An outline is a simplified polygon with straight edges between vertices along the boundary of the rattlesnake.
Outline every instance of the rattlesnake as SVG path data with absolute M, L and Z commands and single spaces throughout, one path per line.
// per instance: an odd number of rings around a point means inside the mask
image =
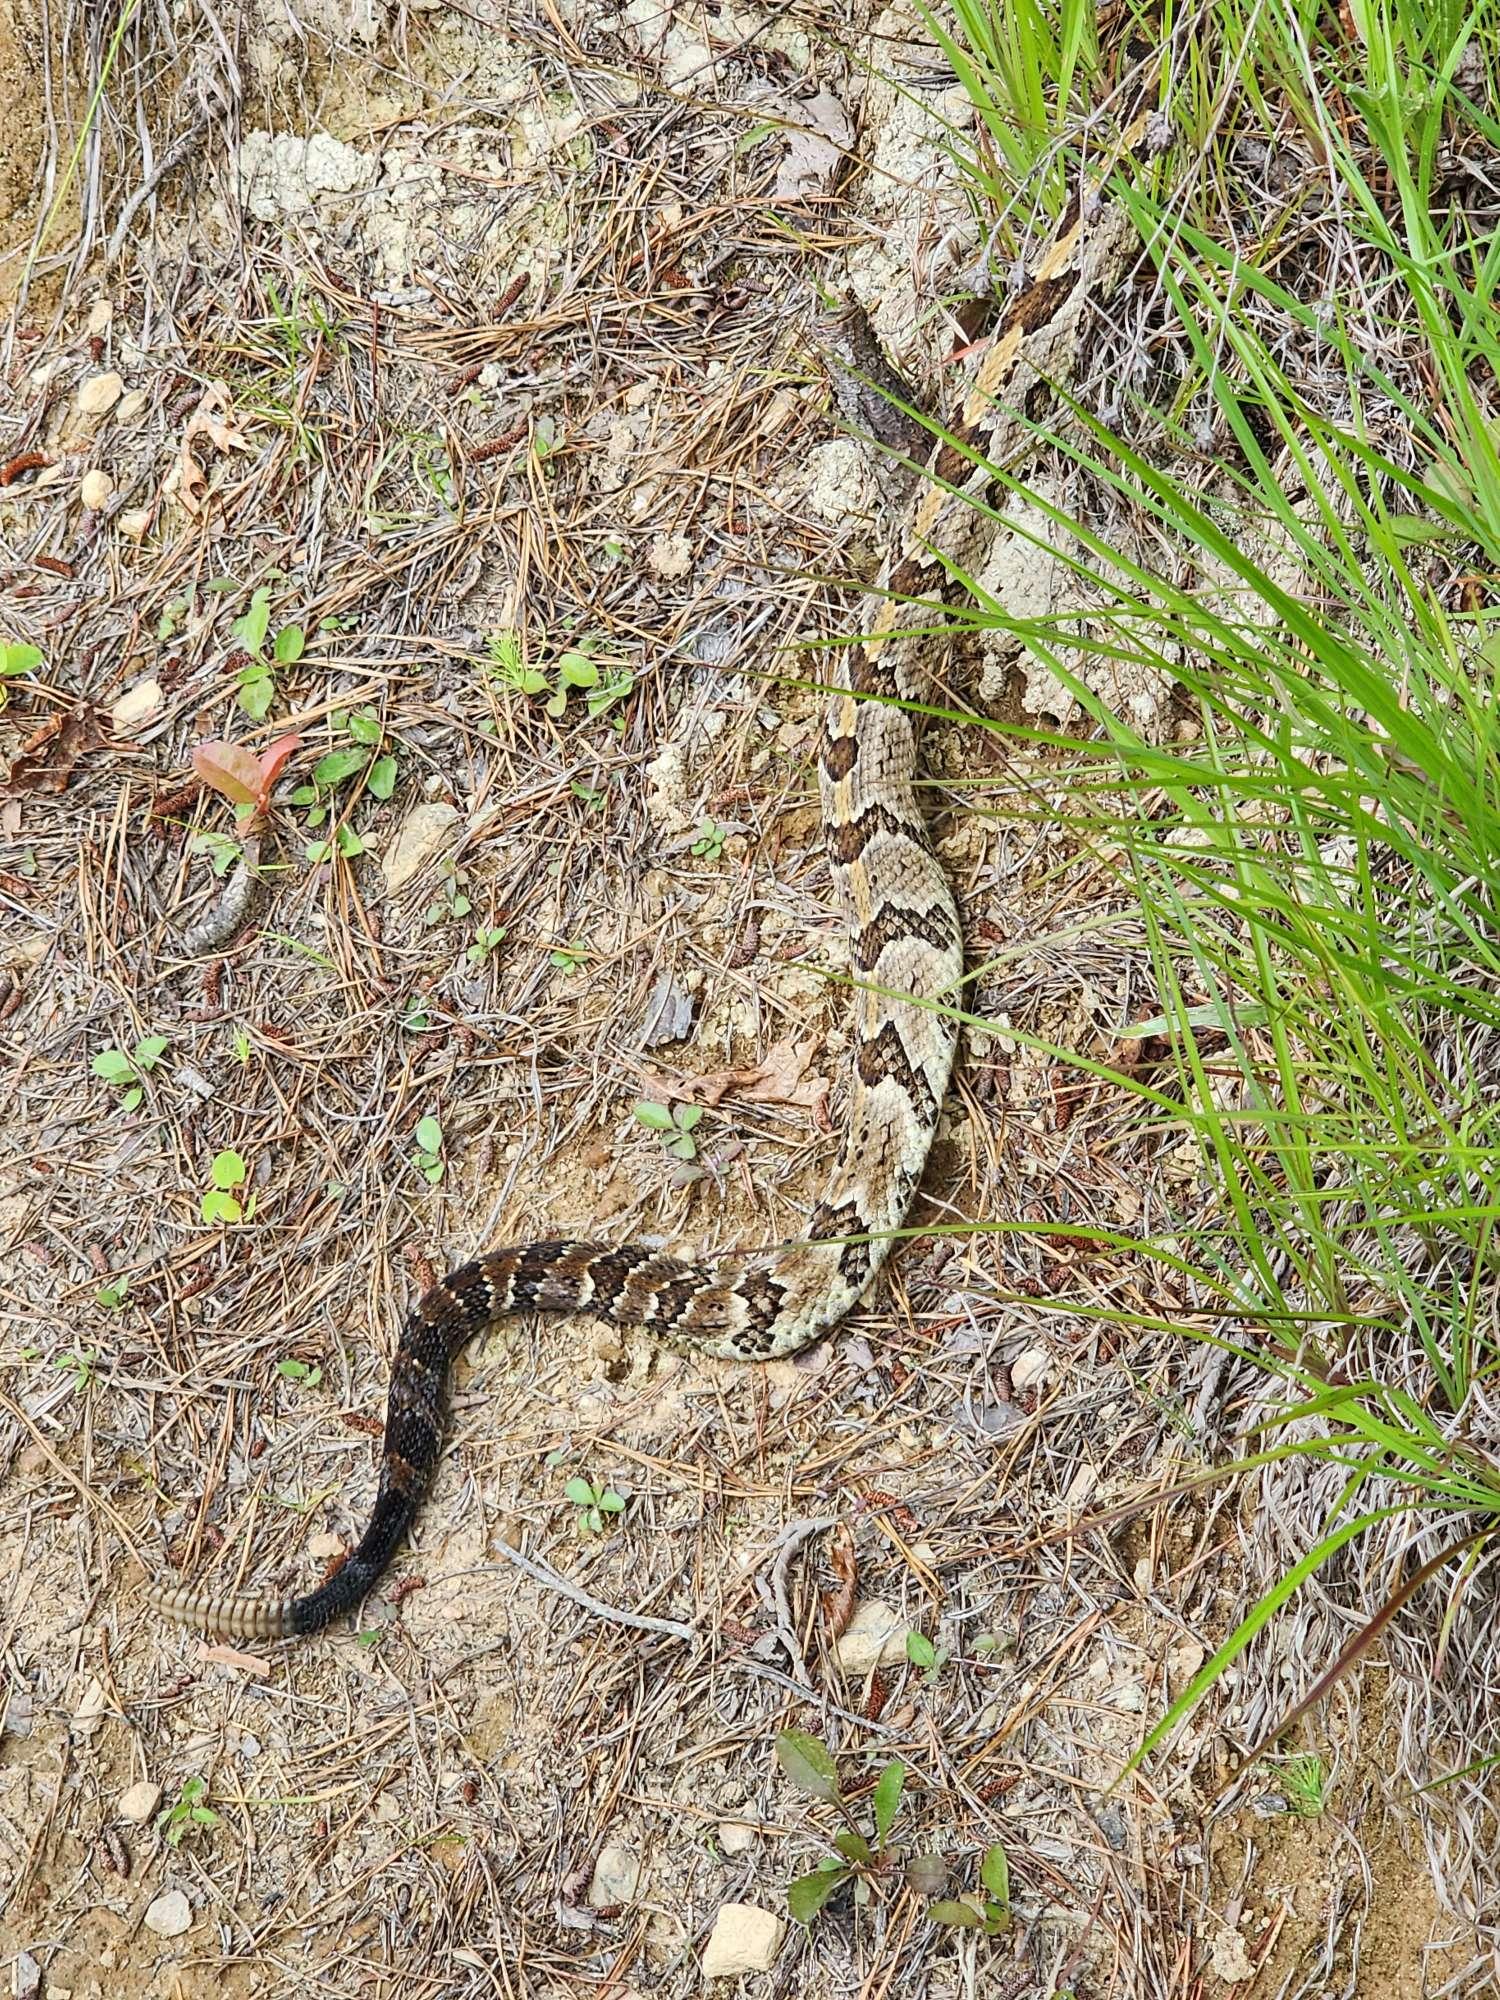
M 945 606 L 989 528 L 1000 411 L 1018 406 L 1034 380 L 1066 374 L 1082 320 L 1119 276 L 1131 230 L 1120 205 L 1103 193 L 1109 174 L 1092 176 L 1071 203 L 1034 271 L 1008 304 L 957 419 L 930 457 L 927 478 L 866 605 L 866 638 L 842 651 L 818 759 L 822 813 L 831 868 L 848 919 L 855 997 L 849 1108 L 837 1159 L 804 1238 L 765 1253 L 692 1264 L 650 1248 L 556 1239 L 497 1249 L 455 1270 L 425 1294 L 406 1320 L 393 1362 L 377 1498 L 369 1525 L 350 1558 L 311 1593 L 291 1600 L 228 1595 L 190 1585 L 150 1593 L 158 1613 L 226 1636 L 266 1638 L 313 1633 L 356 1608 L 399 1548 L 431 1481 L 443 1437 L 446 1372 L 457 1351 L 499 1317 L 516 1312 L 585 1313 L 639 1327 L 700 1355 L 746 1362 L 790 1355 L 822 1337 L 848 1314 L 881 1268 L 904 1221 L 931 1147 L 954 1059 L 963 947 L 957 907 L 914 794 L 918 714 L 903 705 L 926 699 Z M 1142 112 L 1123 136 L 1108 167 L 1153 141 L 1153 119 Z

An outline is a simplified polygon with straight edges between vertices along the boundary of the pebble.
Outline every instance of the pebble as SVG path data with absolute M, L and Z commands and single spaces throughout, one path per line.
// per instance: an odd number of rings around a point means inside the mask
M 451 804 L 432 802 L 415 807 L 396 834 L 380 863 L 388 894 L 394 895 L 407 885 L 434 856 L 447 845 L 450 832 L 461 816 Z
M 105 506 L 114 493 L 114 481 L 108 473 L 99 468 L 92 468 L 84 475 L 80 485 L 80 499 L 84 507 L 91 511 L 97 511 Z
M 1033 1348 L 1023 1351 L 1011 1364 L 1010 1371 L 1012 1388 L 1019 1393 L 1040 1386 L 1052 1374 L 1051 1357 L 1045 1349 Z
M 1249 1955 L 1244 1939 L 1237 1930 L 1225 1927 L 1220 1929 L 1213 1943 L 1211 1955 L 1212 1970 L 1219 1978 L 1229 1984 L 1235 1984 L 1252 1979 L 1255 1974 L 1255 1967 Z
M 173 1889 L 165 1892 L 154 1899 L 147 1909 L 143 1920 L 146 1927 L 159 1937 L 170 1938 L 182 1935 L 191 1927 L 193 1916 L 191 1905 L 182 1890 Z
M 109 298 L 101 297 L 93 302 L 89 311 L 86 330 L 90 337 L 105 335 L 111 327 L 114 313 L 114 304 Z
M 137 420 L 146 408 L 149 399 L 146 391 L 142 389 L 128 391 L 121 400 L 116 411 L 116 422 L 128 424 Z
M 905 1659 L 907 1624 L 892 1607 L 880 1600 L 866 1600 L 857 1607 L 847 1628 L 834 1644 L 835 1657 L 842 1672 L 852 1677 L 862 1677 L 881 1665 L 894 1665 Z
M 117 730 L 129 729 L 148 718 L 162 705 L 163 695 L 160 683 L 154 679 L 147 678 L 137 683 L 116 700 L 110 711 L 112 723 Z
M 325 1563 L 345 1554 L 345 1544 L 341 1536 L 328 1531 L 321 1531 L 311 1536 L 308 1543 L 308 1553 L 316 1561 Z
M 161 1786 L 148 1780 L 139 1780 L 119 1796 L 115 1805 L 118 1815 L 128 1822 L 139 1825 L 148 1822 L 158 1809 L 162 1794 Z
M 639 1855 L 625 1845 L 611 1844 L 601 1848 L 587 1893 L 588 1906 L 596 1909 L 611 1908 L 632 1902 L 638 1890 L 641 1873 L 641 1861 Z
M 11 1983 L 13 2000 L 37 2000 L 41 1989 L 41 1968 L 39 1962 L 30 1953 L 23 1950 L 17 1953 L 12 1965 L 12 1978 Z
M 742 1820 L 730 1820 L 719 1823 L 717 1830 L 717 1840 L 723 1852 L 729 1855 L 736 1855 L 748 1851 L 758 1840 L 758 1830 L 752 1825 Z
M 108 371 L 89 378 L 80 385 L 77 395 L 77 409 L 82 416 L 96 417 L 107 415 L 118 403 L 124 391 L 123 379 L 117 371 Z
M 144 537 L 150 525 L 152 511 L 148 508 L 123 511 L 117 518 L 116 524 L 121 533 L 130 539 L 138 541 Z
M 746 1973 L 769 1970 L 773 1966 L 784 1931 L 784 1923 L 774 1914 L 755 1905 L 740 1903 L 725 1903 L 720 1909 L 703 1956 L 702 1970 L 705 1980 L 737 1977 Z

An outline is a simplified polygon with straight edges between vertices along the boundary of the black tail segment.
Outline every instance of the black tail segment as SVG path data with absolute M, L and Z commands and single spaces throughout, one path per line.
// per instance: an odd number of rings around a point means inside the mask
M 384 1471 L 370 1522 L 356 1549 L 338 1569 L 313 1591 L 291 1602 L 287 1616 L 288 1631 L 295 1636 L 313 1635 L 354 1611 L 371 1590 L 405 1540 L 421 1499 L 402 1493 L 387 1483 Z

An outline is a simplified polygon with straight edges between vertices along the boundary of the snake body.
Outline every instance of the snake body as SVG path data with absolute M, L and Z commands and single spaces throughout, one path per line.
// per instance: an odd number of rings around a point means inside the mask
M 369 1524 L 351 1556 L 311 1593 L 290 1599 L 227 1595 L 189 1585 L 150 1593 L 160 1614 L 226 1637 L 263 1639 L 314 1633 L 356 1609 L 402 1544 L 431 1482 L 442 1446 L 446 1377 L 454 1355 L 495 1320 L 516 1312 L 589 1315 L 640 1328 L 701 1355 L 743 1362 L 790 1356 L 843 1320 L 879 1271 L 906 1216 L 933 1141 L 954 1058 L 958 1025 L 951 1011 L 962 972 L 962 934 L 953 892 L 932 846 L 916 793 L 918 716 L 904 704 L 927 700 L 947 601 L 963 593 L 961 574 L 992 526 L 993 450 L 1004 408 L 1018 406 L 1032 380 L 1067 371 L 1070 344 L 1091 302 L 1105 293 L 1123 263 L 1120 210 L 1096 193 L 1102 178 L 1071 204 L 1031 277 L 1009 303 L 958 416 L 929 457 L 927 478 L 865 606 L 865 639 L 843 650 L 825 718 L 819 761 L 821 809 L 831 870 L 848 921 L 855 992 L 848 1113 L 837 1158 L 804 1238 L 761 1254 L 690 1263 L 649 1248 L 557 1239 L 497 1249 L 456 1269 L 427 1291 L 406 1320 L 393 1361 L 377 1495 Z M 1139 120 L 1113 157 L 1137 146 L 1145 126 Z

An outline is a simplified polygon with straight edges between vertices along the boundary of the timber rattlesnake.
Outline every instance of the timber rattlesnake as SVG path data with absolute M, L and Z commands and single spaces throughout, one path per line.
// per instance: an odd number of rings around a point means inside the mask
M 1086 180 L 1024 287 L 1010 300 L 958 418 L 928 460 L 928 477 L 867 604 L 867 638 L 842 652 L 819 757 L 822 811 L 830 862 L 850 926 L 855 1012 L 848 1116 L 837 1160 L 804 1239 L 763 1254 L 691 1264 L 649 1248 L 551 1240 L 494 1250 L 448 1274 L 410 1312 L 393 1362 L 377 1496 L 370 1524 L 349 1560 L 309 1594 L 293 1599 L 234 1597 L 191 1585 L 151 1592 L 158 1613 L 229 1637 L 269 1638 L 315 1632 L 357 1607 L 401 1545 L 433 1476 L 443 1437 L 445 1384 L 451 1357 L 498 1317 L 515 1312 L 586 1313 L 640 1327 L 702 1355 L 742 1361 L 788 1356 L 822 1337 L 851 1310 L 884 1262 L 922 1174 L 948 1083 L 959 1027 L 950 1007 L 963 969 L 962 937 L 953 894 L 930 844 L 915 792 L 917 714 L 898 704 L 924 700 L 947 600 L 992 526 L 993 450 L 1004 406 L 1017 407 L 1033 378 L 1066 374 L 1081 320 L 1123 271 L 1129 219 L 1102 191 L 1108 174 Z M 1154 139 L 1152 116 L 1142 112 L 1119 142 L 1109 168 Z

